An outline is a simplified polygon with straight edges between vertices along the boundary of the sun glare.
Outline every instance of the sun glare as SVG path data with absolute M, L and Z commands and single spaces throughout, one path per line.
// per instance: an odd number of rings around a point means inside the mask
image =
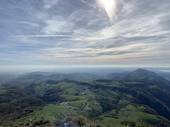
M 116 13 L 116 0 L 99 0 L 100 3 L 104 8 L 109 18 L 112 20 Z

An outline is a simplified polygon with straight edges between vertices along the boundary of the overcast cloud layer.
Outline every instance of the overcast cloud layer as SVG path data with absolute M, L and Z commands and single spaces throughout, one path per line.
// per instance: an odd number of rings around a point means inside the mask
M 131 66 L 135 65 L 156 66 L 170 66 L 170 0 L 117 0 L 117 5 L 116 14 L 111 21 L 102 7 L 98 3 L 96 0 L 0 0 L 0 64 L 3 65 L 76 65 L 122 65 Z

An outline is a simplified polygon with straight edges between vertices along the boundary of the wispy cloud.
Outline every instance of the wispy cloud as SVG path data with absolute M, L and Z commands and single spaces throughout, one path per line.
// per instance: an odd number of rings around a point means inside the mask
M 19 38 L 48 38 L 55 37 L 53 38 L 58 37 L 67 37 L 65 38 L 70 37 L 72 37 L 70 35 L 58 34 L 36 34 L 38 35 L 34 34 L 35 35 L 15 35 L 10 37 Z
M 84 64 L 117 64 L 144 64 L 148 65 L 150 64 L 165 65 L 170 64 L 170 55 L 169 51 L 170 45 L 169 41 L 170 39 L 170 14 L 169 10 L 170 6 L 170 0 L 165 0 L 161 1 L 157 0 L 153 1 L 149 0 L 118 0 L 116 15 L 111 23 L 108 17 L 96 0 L 76 0 L 72 1 L 66 0 L 44 0 L 36 2 L 32 0 L 28 2 L 24 0 L 16 3 L 7 0 L 5 1 L 0 1 L 1 14 L 0 19 L 0 28 L 1 26 L 0 34 L 1 40 L 0 53 L 1 63 L 5 63 L 40 64 Z M 19 57 L 22 59 L 16 60 L 15 58 Z
M 59 0 L 49 0 L 51 1 L 47 0 L 43 0 L 44 4 L 43 2 L 44 5 L 42 6 L 46 9 L 49 9 L 53 7 L 57 4 Z

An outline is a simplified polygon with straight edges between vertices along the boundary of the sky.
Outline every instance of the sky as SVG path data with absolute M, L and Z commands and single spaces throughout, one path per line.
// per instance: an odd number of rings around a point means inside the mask
M 0 0 L 0 68 L 24 67 L 53 66 L 137 66 L 170 67 L 170 0 L 113 0 L 114 4 L 111 9 L 106 9 L 99 0 Z

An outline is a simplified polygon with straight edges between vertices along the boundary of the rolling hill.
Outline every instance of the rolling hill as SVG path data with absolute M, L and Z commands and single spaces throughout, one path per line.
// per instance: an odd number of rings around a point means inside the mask
M 76 127 L 170 127 L 170 82 L 162 77 L 158 74 L 144 69 L 138 69 L 134 71 L 116 74 L 111 74 L 103 77 L 91 74 L 41 74 L 30 73 L 19 77 L 7 83 L 0 86 L 0 127 Z

